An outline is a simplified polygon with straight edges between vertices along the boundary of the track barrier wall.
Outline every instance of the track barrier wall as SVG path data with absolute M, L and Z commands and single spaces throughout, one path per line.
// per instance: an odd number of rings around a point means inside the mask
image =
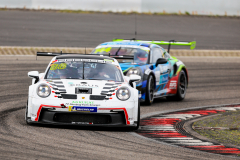
M 0 46 L 0 56 L 7 55 L 36 55 L 36 52 L 59 52 L 60 54 L 61 50 L 63 53 L 80 53 L 85 54 L 85 50 L 86 50 L 86 54 L 89 54 L 95 48 L 86 48 L 66 47 L 31 47 L 11 46 Z M 183 50 L 171 49 L 170 54 L 173 56 L 204 56 L 223 57 L 240 57 L 240 50 Z

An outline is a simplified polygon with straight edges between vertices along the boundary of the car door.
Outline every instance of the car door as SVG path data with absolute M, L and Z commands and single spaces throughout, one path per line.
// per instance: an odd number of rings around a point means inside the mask
M 154 67 L 153 71 L 154 71 L 156 79 L 156 86 L 154 96 L 156 97 L 165 95 L 167 93 L 167 89 L 164 89 L 169 80 L 169 75 L 170 67 L 169 62 L 168 62 L 164 64 L 160 64 L 156 66 L 156 62 L 159 58 L 163 58 L 163 50 L 162 52 L 161 48 L 156 47 L 152 49 L 152 61 L 151 61 Z

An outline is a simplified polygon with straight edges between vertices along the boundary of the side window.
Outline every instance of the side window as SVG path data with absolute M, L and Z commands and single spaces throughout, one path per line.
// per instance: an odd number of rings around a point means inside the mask
M 162 50 L 159 48 L 153 48 L 152 50 L 152 54 L 151 63 L 156 63 L 157 59 L 162 58 L 162 54 L 163 54 Z
M 163 54 L 163 58 L 164 58 L 168 60 L 170 57 L 169 53 L 165 50 L 166 49 L 161 48 Z

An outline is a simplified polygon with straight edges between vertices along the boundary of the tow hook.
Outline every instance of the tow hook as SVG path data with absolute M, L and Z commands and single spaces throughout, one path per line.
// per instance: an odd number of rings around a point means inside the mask
M 64 103 L 60 104 L 62 108 L 68 108 L 63 104 Z

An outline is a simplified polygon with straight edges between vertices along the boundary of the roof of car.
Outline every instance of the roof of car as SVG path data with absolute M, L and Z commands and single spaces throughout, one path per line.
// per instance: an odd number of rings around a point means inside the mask
M 69 54 L 65 55 L 57 56 L 56 59 L 72 59 L 76 58 L 77 59 L 81 58 L 84 59 L 97 59 L 102 60 L 107 59 L 114 60 L 114 58 L 109 57 L 105 56 L 95 55 L 91 55 L 85 54 L 87 55 L 79 54 Z
M 99 45 L 99 46 L 112 45 L 119 45 L 132 46 L 136 46 L 149 47 L 152 45 L 148 43 L 143 43 L 135 41 L 124 41 L 122 42 L 106 42 Z

